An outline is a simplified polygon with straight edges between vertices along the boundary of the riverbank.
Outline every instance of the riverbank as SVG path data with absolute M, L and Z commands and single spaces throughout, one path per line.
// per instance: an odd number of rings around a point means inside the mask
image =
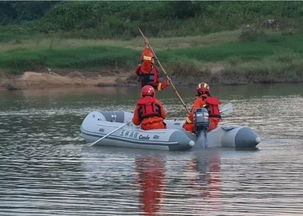
M 85 76 L 80 72 L 75 71 L 64 74 L 60 74 L 53 72 L 26 72 L 22 75 L 13 76 L 0 79 L 0 88 L 10 90 L 33 89 L 63 88 L 70 87 L 91 87 L 95 86 L 99 87 L 116 86 L 130 86 L 135 84 L 128 81 L 131 74 L 106 75 L 97 75 Z
M 180 37 L 170 38 L 150 38 L 152 45 L 155 49 L 160 60 L 176 85 L 192 85 L 197 83 L 197 78 L 213 84 L 229 84 L 270 83 L 284 83 L 303 82 L 303 34 L 299 33 L 293 34 L 286 34 L 279 32 L 268 32 L 251 40 L 241 40 L 242 31 L 238 30 L 221 32 L 200 36 Z M 140 56 L 143 48 L 141 37 L 123 41 L 111 40 L 95 40 L 48 38 L 35 38 L 28 40 L 13 42 L 1 43 L 0 64 L 0 88 L 11 89 L 48 88 L 72 86 L 127 86 L 138 85 L 134 72 L 137 65 L 140 61 Z M 166 77 L 161 73 L 162 78 Z
M 70 88 L 97 87 L 127 87 L 140 86 L 134 73 L 134 71 L 128 72 L 122 70 L 119 72 L 116 71 L 113 75 L 100 74 L 100 72 L 91 72 L 89 76 L 87 72 L 78 71 L 55 73 L 57 72 L 34 72 L 28 71 L 21 75 L 16 75 L 8 77 L 4 77 L 0 78 L 0 90 L 16 90 L 39 89 Z M 194 86 L 201 80 L 208 82 L 210 84 L 233 85 L 245 85 L 250 83 L 246 76 L 230 74 L 230 68 L 225 67 L 222 65 L 213 65 L 209 71 L 202 76 L 195 76 L 191 75 L 185 76 L 172 76 L 175 85 L 182 86 Z M 293 80 L 290 76 L 289 80 L 283 78 L 276 77 L 273 79 L 265 74 L 257 78 L 255 83 L 294 83 L 303 82 L 302 79 Z M 165 79 L 163 72 L 161 75 L 161 80 Z

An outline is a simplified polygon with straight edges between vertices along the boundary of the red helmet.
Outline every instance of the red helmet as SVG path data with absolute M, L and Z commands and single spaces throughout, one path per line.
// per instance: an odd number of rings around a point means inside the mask
M 150 48 L 145 48 L 144 52 L 141 54 L 141 61 L 152 61 L 152 57 L 153 58 L 155 57 L 153 53 L 151 52 Z
M 144 52 L 141 56 L 141 60 L 142 62 L 141 67 L 141 71 L 145 74 L 149 74 L 151 72 L 153 63 L 154 63 L 154 59 L 153 61 L 154 56 L 152 52 L 151 53 L 150 48 L 145 48 Z
M 149 85 L 145 85 L 142 89 L 141 91 L 141 95 L 142 97 L 147 96 L 153 96 L 155 95 L 155 91 L 153 87 Z
M 210 91 L 210 88 L 208 84 L 204 82 L 202 82 L 198 84 L 198 86 L 196 90 L 198 94 L 203 94 L 208 93 L 209 95 Z

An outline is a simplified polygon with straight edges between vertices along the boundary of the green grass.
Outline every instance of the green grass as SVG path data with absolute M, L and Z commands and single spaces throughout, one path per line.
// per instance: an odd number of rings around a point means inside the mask
M 236 38 L 239 36 L 239 31 L 223 32 L 210 35 L 200 36 L 165 38 L 150 38 L 151 43 L 155 49 L 162 64 L 167 68 L 169 73 L 180 77 L 191 76 L 200 76 L 221 82 L 275 82 L 303 80 L 303 38 L 303 34 L 284 35 L 280 33 L 271 33 L 261 37 L 253 41 L 241 41 Z M 81 69 L 85 70 L 96 69 L 110 69 L 112 68 L 133 71 L 135 67 L 140 61 L 140 55 L 143 49 L 143 44 L 141 38 L 136 38 L 124 41 L 104 40 L 62 39 L 53 37 L 51 38 L 34 38 L 31 40 L 25 40 L 18 43 L 2 43 L 0 55 L 0 69 L 1 69 L 13 74 L 21 74 L 25 71 L 32 70 L 38 70 L 48 67 L 56 69 Z M 213 74 L 212 69 L 214 65 L 225 68 L 218 74 Z
M 303 81 L 303 63 L 302 54 L 286 53 L 282 53 L 284 54 L 279 54 L 274 56 L 266 57 L 260 61 L 244 62 L 234 67 L 232 73 L 237 74 L 241 76 L 249 82 L 263 83 L 286 82 L 298 82 Z
M 260 60 L 265 57 L 285 52 L 303 53 L 303 34 L 293 35 L 282 35 L 278 34 L 274 35 L 266 36 L 257 41 L 243 42 L 232 42 L 224 43 L 213 45 L 196 47 L 175 49 L 162 52 L 163 58 L 169 60 L 173 58 L 180 60 L 185 58 L 204 62 L 225 61 L 237 59 L 244 61 L 251 60 Z
M 13 33 L 0 33 L 0 43 L 5 43 L 10 42 L 14 43 L 18 43 L 22 40 L 29 39 L 32 37 L 29 35 L 20 35 Z
M 80 69 L 88 69 L 118 67 L 132 70 L 140 61 L 140 54 L 143 49 L 143 41 L 141 37 L 130 40 L 116 41 L 118 40 L 96 40 L 74 39 L 62 39 L 56 34 L 49 37 L 43 38 L 43 35 L 34 36 L 31 40 L 21 40 L 17 43 L 13 41 L 5 43 L 1 43 L 0 52 L 0 68 L 14 74 L 20 74 L 28 70 L 38 70 L 42 67 Z M 204 46 L 205 45 L 223 43 L 227 41 L 235 41 L 239 34 L 239 31 L 231 31 L 202 36 L 179 37 L 169 38 L 150 38 L 150 42 L 160 56 L 163 50 L 172 51 L 171 47 L 177 48 L 180 47 Z M 171 61 L 175 58 L 169 58 Z
M 55 33 L 53 34 L 44 34 L 34 35 L 30 38 L 25 38 L 16 40 L 19 34 L 15 33 L 15 34 L 12 33 L 8 35 L 0 32 L 0 37 L 6 38 L 4 42 L 0 40 L 0 51 L 4 51 L 21 48 L 33 50 L 40 49 L 45 49 L 52 48 L 56 49 L 64 47 L 65 48 L 69 48 L 87 46 L 114 46 L 142 50 L 144 44 L 141 36 L 128 40 L 92 39 L 84 39 L 66 38 L 64 34 Z M 177 37 L 161 38 L 149 38 L 151 44 L 155 49 L 156 51 L 169 49 L 176 48 L 180 48 L 198 46 L 202 46 L 237 41 L 240 34 L 238 30 L 236 31 L 226 31 L 218 33 L 214 33 L 206 35 L 198 36 Z
M 20 49 L 7 51 L 0 53 L 0 68 L 6 69 L 12 73 L 19 74 L 28 70 L 33 70 L 45 67 L 58 68 L 84 69 L 91 68 L 108 68 L 113 67 L 128 68 L 135 65 L 140 53 L 137 51 L 123 48 L 104 46 L 97 46 L 95 47 L 84 47 L 60 49 L 25 50 Z

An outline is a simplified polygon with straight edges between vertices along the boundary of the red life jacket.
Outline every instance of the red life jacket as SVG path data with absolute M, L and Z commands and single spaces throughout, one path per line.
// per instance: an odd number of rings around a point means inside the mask
M 220 118 L 221 118 L 220 112 L 219 110 L 219 106 L 217 105 L 221 104 L 221 102 L 218 98 L 214 97 L 210 97 L 210 96 L 205 99 L 206 104 L 206 108 L 207 108 L 209 113 L 209 117 Z
M 142 86 L 148 85 L 152 85 L 155 88 L 157 88 L 158 82 L 158 74 L 157 70 L 155 66 L 152 66 L 150 71 L 149 73 L 145 73 L 141 71 L 140 75 L 141 83 L 142 81 Z
M 157 105 L 154 98 L 150 96 L 146 96 L 144 97 L 139 99 L 137 103 L 137 104 L 139 107 L 139 113 L 140 119 L 142 119 L 155 116 L 161 116 L 161 112 L 160 107 L 158 104 Z

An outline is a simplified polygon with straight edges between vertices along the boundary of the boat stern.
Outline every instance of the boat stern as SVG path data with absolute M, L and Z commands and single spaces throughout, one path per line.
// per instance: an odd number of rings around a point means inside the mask
M 174 145 L 169 145 L 169 150 L 172 151 L 182 151 L 191 149 L 195 144 L 195 141 L 189 138 L 185 133 L 187 133 L 183 130 L 179 129 L 177 130 L 171 134 L 169 138 L 169 142 L 174 142 L 178 143 Z
M 251 129 L 247 127 L 242 127 L 237 133 L 235 137 L 235 147 L 238 148 L 253 148 L 255 147 L 261 142 L 261 138 Z

